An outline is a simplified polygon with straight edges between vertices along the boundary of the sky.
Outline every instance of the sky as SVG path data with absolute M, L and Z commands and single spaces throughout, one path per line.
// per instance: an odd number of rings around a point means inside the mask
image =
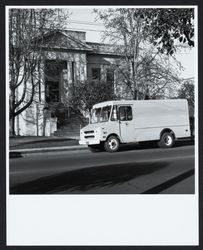
M 68 28 L 74 29 L 77 30 L 86 31 L 86 40 L 89 42 L 101 42 L 101 38 L 102 32 L 100 31 L 104 31 L 104 27 L 101 21 L 96 21 L 96 15 L 93 11 L 93 7 L 92 9 L 86 8 L 73 8 L 71 9 L 70 10 L 71 14 L 70 18 L 70 22 L 67 27 Z M 89 21 L 89 25 L 88 23 Z
M 102 32 L 100 31 L 104 30 L 104 28 L 101 21 L 100 20 L 96 20 L 96 15 L 93 11 L 93 8 L 85 7 L 77 7 L 69 8 L 71 13 L 69 20 L 69 24 L 67 26 L 68 29 L 74 30 L 78 30 L 86 32 L 86 40 L 89 42 L 103 42 L 102 39 Z M 195 65 L 196 53 L 195 48 L 187 48 L 189 49 L 184 49 L 176 54 L 176 59 L 180 61 L 184 69 L 180 72 L 180 76 L 183 78 L 190 78 L 195 76 L 196 70 L 196 63 Z

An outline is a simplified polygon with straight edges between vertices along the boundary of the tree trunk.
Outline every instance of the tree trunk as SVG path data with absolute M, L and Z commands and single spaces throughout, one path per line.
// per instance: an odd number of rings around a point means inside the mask
M 133 90 L 134 94 L 133 92 L 133 98 L 134 100 L 138 100 L 138 85 L 136 77 L 135 67 L 136 67 L 134 60 L 132 62 L 132 70 L 133 84 Z
M 9 117 L 9 133 L 11 136 L 15 136 L 15 90 L 12 90 L 12 93 L 10 99 Z
M 15 136 L 16 135 L 15 132 L 15 119 L 14 115 L 11 115 L 11 117 L 9 121 L 10 128 L 9 129 L 9 135 L 11 136 Z

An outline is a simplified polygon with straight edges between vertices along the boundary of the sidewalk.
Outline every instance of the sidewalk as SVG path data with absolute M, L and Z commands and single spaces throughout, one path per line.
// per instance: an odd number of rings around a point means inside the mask
M 84 149 L 87 147 L 85 146 L 79 145 L 79 138 L 78 136 L 66 137 L 53 137 L 55 136 L 49 137 L 43 137 L 29 136 L 25 137 L 21 136 L 22 137 L 13 137 L 9 138 L 9 145 L 10 157 L 21 157 L 23 153 L 47 152 L 53 151 L 70 150 L 77 150 Z

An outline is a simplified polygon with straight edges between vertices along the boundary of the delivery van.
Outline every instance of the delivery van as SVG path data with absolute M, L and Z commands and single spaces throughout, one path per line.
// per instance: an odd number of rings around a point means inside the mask
M 174 141 L 183 138 L 191 137 L 189 118 L 188 103 L 186 99 L 168 99 L 166 100 L 131 100 L 109 101 L 96 104 L 93 107 L 90 116 L 89 124 L 80 130 L 80 139 L 79 144 L 86 145 L 93 151 L 104 149 L 108 152 L 115 152 L 119 150 L 120 144 L 127 143 L 153 141 L 157 141 L 159 146 L 163 148 L 170 148 L 174 145 Z

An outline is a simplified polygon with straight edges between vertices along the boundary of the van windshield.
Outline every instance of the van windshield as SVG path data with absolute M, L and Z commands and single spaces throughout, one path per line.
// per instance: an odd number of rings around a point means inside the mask
M 110 116 L 111 110 L 111 106 L 105 106 L 101 108 L 96 108 L 92 110 L 91 114 L 90 123 L 106 122 L 108 121 Z

